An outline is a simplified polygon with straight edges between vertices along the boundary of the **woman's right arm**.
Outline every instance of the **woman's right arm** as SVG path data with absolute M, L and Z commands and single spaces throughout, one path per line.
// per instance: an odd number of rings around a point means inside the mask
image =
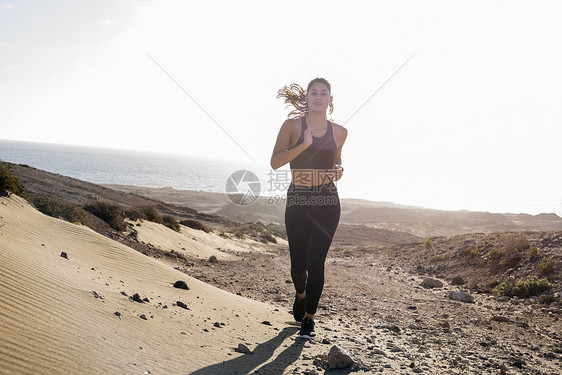
M 290 148 L 292 135 L 294 131 L 294 120 L 288 119 L 283 124 L 279 132 L 275 146 L 271 158 L 271 167 L 275 170 L 291 161 L 312 144 L 312 140 L 309 128 L 305 133 L 304 141 L 300 144 L 294 147 Z

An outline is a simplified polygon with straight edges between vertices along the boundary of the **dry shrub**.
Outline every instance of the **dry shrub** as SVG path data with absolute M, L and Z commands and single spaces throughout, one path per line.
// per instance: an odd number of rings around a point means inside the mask
M 181 231 L 180 230 L 180 224 L 177 219 L 176 219 L 170 215 L 164 215 L 162 218 L 162 223 L 167 227 L 177 232 Z
M 254 239 L 263 243 L 278 243 L 274 235 L 275 233 L 261 223 L 257 222 L 255 223 L 248 223 L 242 224 L 236 227 L 233 231 L 234 236 L 238 238 L 246 238 L 244 237 L 249 236 Z
M 522 234 L 514 233 L 506 233 L 499 239 L 502 243 L 504 251 L 509 252 L 513 252 L 515 251 L 520 252 L 524 252 L 531 247 L 529 242 L 526 237 Z
M 477 256 L 480 252 L 480 249 L 477 247 L 473 247 L 471 248 L 467 248 L 462 251 L 463 254 L 467 256 L 473 257 Z
M 89 212 L 103 220 L 111 226 L 114 230 L 122 232 L 126 230 L 127 226 L 123 212 L 120 206 L 111 202 L 96 200 L 84 206 L 84 209 Z
M 211 229 L 200 222 L 194 219 L 189 219 L 181 221 L 181 224 L 196 230 L 201 230 L 207 233 L 208 233 L 212 230 Z
M 436 255 L 429 258 L 429 263 L 434 263 L 444 261 L 447 257 L 445 255 L 441 254 L 440 255 Z
M 277 241 L 274 236 L 269 233 L 262 233 L 259 237 L 260 241 L 264 243 L 277 243 Z
M 147 220 L 161 224 L 163 224 L 163 220 L 162 217 L 160 213 L 155 206 L 136 206 L 132 208 L 139 211 L 144 215 L 145 215 L 146 219 Z
M 137 207 L 133 207 L 125 210 L 125 214 L 127 218 L 134 221 L 139 220 L 147 220 L 147 216 Z
M 545 304 L 547 305 L 553 303 L 560 303 L 561 301 L 561 299 L 551 294 L 549 295 L 543 295 L 538 297 L 536 301 L 536 303 L 541 304 Z
M 5 196 L 11 193 L 15 194 L 23 198 L 28 198 L 25 192 L 25 188 L 24 184 L 20 182 L 19 178 L 15 176 L 11 171 L 12 165 L 5 166 L 0 164 L 0 196 Z
M 36 208 L 38 210 L 43 213 L 52 217 L 59 218 L 74 223 L 79 223 L 87 226 L 91 226 L 87 214 L 83 208 L 73 203 L 65 202 L 53 197 L 39 196 L 32 196 L 29 200 Z
M 523 258 L 525 254 L 529 252 L 530 247 L 530 243 L 522 234 L 512 233 L 506 233 L 500 237 L 501 246 L 499 250 L 494 248 L 490 250 L 488 257 L 488 262 L 493 264 L 497 267 L 510 268 L 516 267 Z

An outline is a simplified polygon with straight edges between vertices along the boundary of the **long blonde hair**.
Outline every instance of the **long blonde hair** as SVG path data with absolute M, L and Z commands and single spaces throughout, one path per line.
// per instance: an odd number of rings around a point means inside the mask
M 278 92 L 276 98 L 283 98 L 286 105 L 286 107 L 293 106 L 294 108 L 287 116 L 292 119 L 304 116 L 308 113 L 308 105 L 306 99 L 306 95 L 311 86 L 315 83 L 322 83 L 327 86 L 331 96 L 331 85 L 325 78 L 316 78 L 309 82 L 306 92 L 299 84 L 293 83 L 282 87 Z M 332 114 L 333 110 L 333 104 L 330 102 L 329 109 L 330 107 L 329 114 Z

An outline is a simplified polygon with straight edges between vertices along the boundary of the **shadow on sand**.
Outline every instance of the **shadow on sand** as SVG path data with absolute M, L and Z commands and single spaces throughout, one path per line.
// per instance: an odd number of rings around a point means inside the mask
M 253 373 L 255 368 L 268 361 L 272 356 L 274 352 L 287 338 L 295 333 L 299 329 L 296 327 L 286 327 L 275 337 L 255 347 L 252 355 L 243 355 L 228 361 L 211 365 L 191 373 L 192 375 L 239 374 L 248 374 Z M 298 359 L 303 349 L 303 341 L 297 340 L 276 356 L 274 360 L 258 369 L 255 374 L 280 374 L 288 367 Z

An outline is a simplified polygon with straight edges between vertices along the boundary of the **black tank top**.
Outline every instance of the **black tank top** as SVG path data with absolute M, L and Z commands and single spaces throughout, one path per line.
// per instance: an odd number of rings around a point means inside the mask
M 327 129 L 325 133 L 322 137 L 313 137 L 313 141 L 311 145 L 290 162 L 290 169 L 333 169 L 337 147 L 333 135 L 333 124 L 328 121 Z M 296 146 L 302 143 L 304 139 L 304 133 L 307 128 L 306 117 L 302 117 L 301 133 L 299 139 L 295 145 Z

